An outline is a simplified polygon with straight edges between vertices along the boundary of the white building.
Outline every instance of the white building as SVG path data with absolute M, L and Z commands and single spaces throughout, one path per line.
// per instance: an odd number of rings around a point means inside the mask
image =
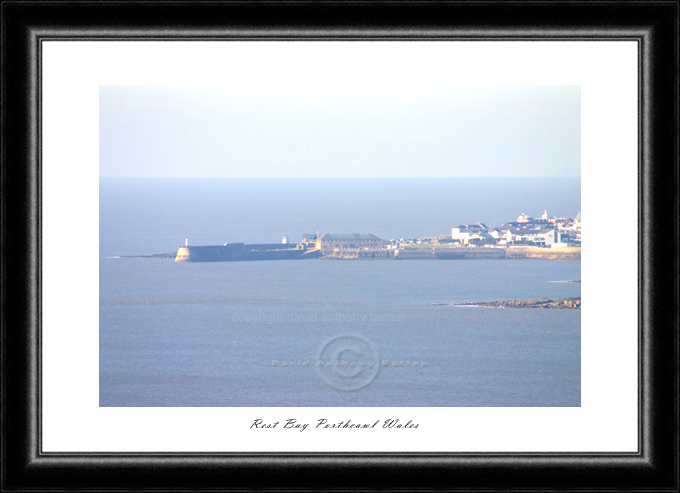
M 470 237 L 470 231 L 466 226 L 461 226 L 452 228 L 452 240 L 459 240 L 462 244 L 466 244 Z

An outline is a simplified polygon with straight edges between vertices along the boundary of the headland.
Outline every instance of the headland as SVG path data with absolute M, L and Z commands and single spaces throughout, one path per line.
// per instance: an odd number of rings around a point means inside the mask
M 461 260 L 507 259 L 581 260 L 581 212 L 575 218 L 549 217 L 545 210 L 542 216 L 535 218 L 522 214 L 514 221 L 490 228 L 480 222 L 453 227 L 450 234 L 407 239 L 402 238 L 385 240 L 374 233 L 304 233 L 301 243 L 289 244 L 287 236 L 283 236 L 282 242 L 262 244 L 228 243 L 209 246 L 189 246 L 188 238 L 175 254 L 157 254 L 137 257 L 172 258 L 179 263 L 263 260 L 321 259 L 336 260 Z
M 483 307 L 506 308 L 530 308 L 553 309 L 581 309 L 581 297 L 575 297 L 573 298 L 551 299 L 546 298 L 529 300 L 512 300 L 504 301 L 482 302 L 470 302 L 454 304 L 454 306 L 468 306 Z

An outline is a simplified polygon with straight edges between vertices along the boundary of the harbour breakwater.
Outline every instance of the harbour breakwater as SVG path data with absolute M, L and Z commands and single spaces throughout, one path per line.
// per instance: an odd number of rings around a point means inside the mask
M 468 259 L 497 259 L 504 258 L 504 253 L 503 249 L 497 248 L 474 248 L 423 248 L 413 249 L 409 248 L 396 250 L 394 258 L 399 260 L 422 259 L 457 260 Z
M 387 249 L 373 250 L 360 250 L 356 249 L 338 250 L 325 253 L 318 258 L 333 260 L 377 260 L 381 259 L 386 260 L 390 259 L 397 260 L 437 260 L 514 259 L 570 260 L 581 260 L 581 247 L 572 247 L 556 249 L 533 247 L 518 247 L 490 248 L 474 247 L 470 248 L 460 247 L 438 248 L 423 247 L 421 248 L 404 248 L 391 250 Z M 122 256 L 119 258 L 147 258 L 176 259 L 176 253 L 162 253 L 149 255 Z
M 335 251 L 323 254 L 320 258 L 325 259 L 353 260 L 374 259 L 395 259 L 395 250 L 356 250 Z
M 403 248 L 392 250 L 337 250 L 332 252 L 324 253 L 321 258 L 326 259 L 356 260 L 367 259 L 423 260 L 453 260 L 498 259 L 531 259 L 554 260 L 581 260 L 581 247 L 570 247 L 555 249 L 535 247 L 516 247 L 494 248 L 472 247 L 451 247 L 439 248 L 426 246 L 417 248 Z
M 531 259 L 558 260 L 581 260 L 581 247 L 546 248 L 526 246 L 511 246 L 504 248 L 505 258 L 512 259 Z

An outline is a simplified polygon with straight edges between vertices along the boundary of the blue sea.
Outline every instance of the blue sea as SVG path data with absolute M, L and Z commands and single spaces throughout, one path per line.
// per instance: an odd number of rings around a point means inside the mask
M 511 260 L 322 260 L 176 264 L 170 259 L 120 257 L 173 252 L 188 239 L 190 245 L 279 242 L 284 235 L 297 243 L 305 232 L 372 232 L 384 239 L 409 238 L 450 233 L 452 225 L 482 222 L 492 227 L 514 219 L 520 214 L 574 217 L 580 211 L 580 178 L 444 179 L 100 179 L 100 406 L 268 406 L 387 407 L 581 406 L 580 310 L 502 309 L 453 305 L 464 302 L 580 296 L 580 278 L 581 261 Z

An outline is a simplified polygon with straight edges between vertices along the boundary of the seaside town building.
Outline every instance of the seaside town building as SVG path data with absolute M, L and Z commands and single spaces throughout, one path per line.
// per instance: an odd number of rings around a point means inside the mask
M 567 218 L 549 217 L 546 209 L 540 217 L 534 218 L 522 213 L 515 221 L 511 221 L 498 227 L 490 228 L 480 222 L 475 225 L 462 225 L 452 228 L 451 240 L 454 244 L 462 246 L 499 246 L 522 245 L 555 248 L 560 248 L 570 246 L 580 246 L 581 238 L 580 211 L 574 220 Z
M 317 247 L 324 253 L 331 252 L 335 250 L 350 250 L 382 249 L 384 241 L 373 233 L 327 233 L 316 239 Z
M 484 224 L 479 222 L 474 225 L 460 225 L 457 227 L 452 228 L 452 240 L 456 241 L 463 245 L 494 242 L 493 236 L 489 234 L 488 227 Z
M 320 249 L 323 254 L 330 254 L 334 252 L 344 255 L 359 251 L 364 255 L 376 250 L 393 251 L 406 249 L 416 251 L 445 252 L 457 247 L 486 247 L 527 246 L 551 248 L 581 247 L 581 212 L 578 213 L 575 220 L 563 217 L 549 217 L 546 209 L 540 217 L 530 217 L 523 213 L 514 220 L 499 226 L 490 228 L 484 223 L 458 225 L 452 228 L 450 236 L 444 235 L 407 239 L 395 239 L 384 241 L 373 233 L 327 233 L 322 235 L 307 233 L 303 235 L 303 244 L 307 247 Z

